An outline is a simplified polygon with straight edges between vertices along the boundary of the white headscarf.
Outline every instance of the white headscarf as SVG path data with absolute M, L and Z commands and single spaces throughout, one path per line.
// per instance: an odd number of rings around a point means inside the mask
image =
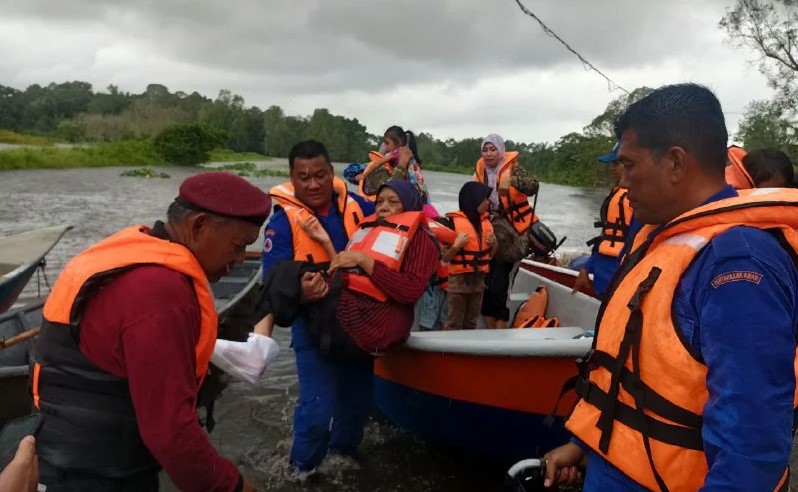
M 503 163 L 505 156 L 505 144 L 503 138 L 497 134 L 490 134 L 483 139 L 480 149 L 480 153 L 483 150 L 486 143 L 491 143 L 496 147 L 499 153 L 499 158 L 496 166 L 492 168 L 486 165 L 485 168 L 488 180 L 487 184 L 491 189 L 490 201 L 492 210 L 498 210 L 500 207 L 499 197 L 497 192 L 498 182 L 497 184 L 498 173 Z

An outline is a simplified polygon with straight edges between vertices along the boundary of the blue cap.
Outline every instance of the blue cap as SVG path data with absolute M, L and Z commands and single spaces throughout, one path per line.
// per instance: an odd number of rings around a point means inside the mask
M 598 157 L 598 161 L 609 164 L 616 162 L 618 159 L 618 152 L 620 144 L 620 141 L 618 141 L 613 148 L 611 152 L 605 155 Z

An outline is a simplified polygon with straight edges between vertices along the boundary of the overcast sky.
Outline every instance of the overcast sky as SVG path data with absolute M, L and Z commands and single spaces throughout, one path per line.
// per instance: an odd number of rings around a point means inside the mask
M 580 131 L 621 92 L 609 92 L 606 82 L 596 73 L 584 70 L 581 63 L 520 10 L 512 0 L 0 0 L 0 84 L 23 89 L 31 84 L 83 79 L 99 90 L 113 83 L 125 91 L 142 92 L 148 83 L 162 83 L 172 91 L 199 92 L 213 99 L 223 87 L 244 96 L 247 105 L 279 105 L 289 114 L 307 114 L 322 106 L 337 114 L 358 118 L 374 134 L 395 123 L 417 132 L 430 132 L 439 138 L 482 136 L 493 131 L 518 142 L 553 142 L 566 133 Z M 732 0 L 523 0 L 543 21 L 602 71 L 627 89 L 687 81 L 701 82 L 716 91 L 726 112 L 741 113 L 751 100 L 771 97 L 765 80 L 750 62 L 756 56 L 730 44 L 716 24 Z M 727 126 L 733 135 L 741 115 L 727 113 Z

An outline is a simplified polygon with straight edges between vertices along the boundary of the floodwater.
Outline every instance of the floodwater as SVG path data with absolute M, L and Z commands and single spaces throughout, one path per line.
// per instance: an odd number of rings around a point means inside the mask
M 287 461 L 292 435 L 292 418 L 298 385 L 288 329 L 276 329 L 275 336 L 282 348 L 280 358 L 270 367 L 265 386 L 256 387 L 236 382 L 231 383 L 216 406 L 217 427 L 210 437 L 219 451 L 235 463 L 265 491 L 487 491 L 500 489 L 503 470 L 496 470 L 474 458 L 420 440 L 394 427 L 376 412 L 367 427 L 359 461 L 337 457 L 328 459 L 317 474 L 303 481 L 291 475 Z M 158 168 L 172 176 L 168 180 L 121 177 L 122 168 L 11 171 L 0 173 L 0 236 L 57 224 L 72 224 L 75 228 L 66 235 L 47 257 L 46 273 L 50 284 L 54 281 L 66 261 L 84 248 L 122 228 L 134 224 L 150 224 L 165 217 L 165 209 L 176 195 L 181 180 L 200 170 L 179 168 Z M 584 242 L 595 234 L 591 227 L 606 191 L 542 184 L 536 213 L 559 236 L 568 236 L 562 250 L 587 251 Z M 430 186 L 433 202 L 441 213 L 457 209 L 457 192 L 469 176 L 430 172 L 425 174 Z M 34 277 L 22 296 L 36 296 L 38 290 L 46 292 L 44 277 Z M 264 189 L 286 180 L 282 178 L 251 178 L 252 182 Z M 286 168 L 285 161 L 274 160 L 263 166 Z M 164 476 L 162 490 L 174 490 Z

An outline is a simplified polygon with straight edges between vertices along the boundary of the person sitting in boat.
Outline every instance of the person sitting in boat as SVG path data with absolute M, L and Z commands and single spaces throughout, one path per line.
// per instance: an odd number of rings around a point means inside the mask
M 464 184 L 459 193 L 458 199 L 460 210 L 446 214 L 453 224 L 453 229 L 459 234 L 453 245 L 444 253 L 442 261 L 449 264 L 447 292 L 448 314 L 443 330 L 475 329 L 479 318 L 485 284 L 485 279 L 490 267 L 490 260 L 496 250 L 497 244 L 492 225 L 488 219 L 489 197 L 492 191 L 488 186 L 472 181 Z
M 414 321 L 414 305 L 421 297 L 438 261 L 439 253 L 434 234 L 429 228 L 418 195 L 410 184 L 401 180 L 390 180 L 379 188 L 375 208 L 376 214 L 365 219 L 343 252 L 336 253 L 329 235 L 316 217 L 309 214 L 301 224 L 308 235 L 324 247 L 332 259 L 326 272 L 330 288 L 322 301 L 300 307 L 296 301 L 301 294 L 298 279 L 305 269 L 316 267 L 298 262 L 285 262 L 275 265 L 265 280 L 259 306 L 263 319 L 257 324 L 253 333 L 267 335 L 276 323 L 284 326 L 293 323 L 297 317 L 303 317 L 310 332 L 324 350 L 365 359 L 363 355 L 378 355 L 407 339 Z M 337 320 L 337 325 L 328 323 L 329 318 Z
M 385 132 L 383 137 L 382 154 L 370 152 L 371 161 L 361 174 L 357 175 L 355 179 L 361 184 L 359 188 L 361 196 L 373 197 L 376 189 L 389 179 L 400 178 L 409 181 L 416 189 L 423 204 L 430 203 L 428 190 L 421 171 L 422 162 L 418 152 L 415 135 L 410 131 L 406 131 L 398 126 L 391 126 Z M 408 151 L 412 154 L 412 159 L 400 165 L 400 153 Z M 379 173 L 374 173 L 381 169 Z
M 157 491 L 162 467 L 179 490 L 228 492 L 234 490 L 254 491 L 254 484 L 243 478 L 233 463 L 220 456 L 199 423 L 196 410 L 217 336 L 217 314 L 210 285 L 229 273 L 234 264 L 243 263 L 247 245 L 254 243 L 271 209 L 271 201 L 265 193 L 241 177 L 225 172 L 207 172 L 187 178 L 180 186 L 178 198 L 167 208 L 167 222 L 157 221 L 152 228 L 141 225 L 128 227 L 78 254 L 66 264 L 44 306 L 36 360 L 32 373 L 33 398 L 43 420 L 36 441 L 41 482 L 52 492 L 67 490 L 116 490 Z
M 616 122 L 615 132 L 621 141 L 618 158 L 624 168 L 623 178 L 636 217 L 644 225 L 615 277 L 596 324 L 596 337 L 575 386 L 580 399 L 565 425 L 575 436 L 574 441 L 545 454 L 546 483 L 571 482 L 585 472 L 584 490 L 762 491 L 788 489 L 796 397 L 796 331 L 798 312 L 798 190 L 777 188 L 737 191 L 725 181 L 727 131 L 720 102 L 709 89 L 695 84 L 665 85 L 628 107 Z
M 528 234 L 531 227 L 538 219 L 528 201 L 528 197 L 537 194 L 540 184 L 532 177 L 525 174 L 518 164 L 519 154 L 513 151 L 505 151 L 505 143 L 503 138 L 496 134 L 491 134 L 483 139 L 481 146 L 481 157 L 475 165 L 474 181 L 484 184 L 490 188 L 489 211 L 498 242 L 502 244 L 501 250 L 491 261 L 481 308 L 481 313 L 488 328 L 506 328 L 509 318 L 508 295 L 512 276 L 520 260 L 526 255 L 529 243 Z
M 573 292 L 588 291 L 592 289 L 601 299 L 612 277 L 619 266 L 620 253 L 629 234 L 633 214 L 628 196 L 628 189 L 620 185 L 623 168 L 617 161 L 619 142 L 614 147 L 611 152 L 598 158 L 600 162 L 605 163 L 613 178 L 613 188 L 603 202 L 600 209 L 600 221 L 593 224 L 601 229 L 600 235 L 588 241 L 587 245 L 592 247 L 591 255 L 587 261 L 580 269 L 573 288 Z M 589 279 L 589 274 L 593 274 L 593 282 Z
M 441 258 L 437 265 L 435 273 L 432 277 L 419 303 L 419 314 L 418 318 L 420 331 L 431 331 L 443 329 L 448 313 L 447 291 L 448 287 L 449 263 Z M 467 242 L 467 234 L 455 232 L 451 218 L 444 216 L 438 216 L 427 222 L 434 230 L 443 254 L 456 243 L 459 237 L 460 247 Z M 445 237 L 437 231 L 443 231 L 449 237 Z

